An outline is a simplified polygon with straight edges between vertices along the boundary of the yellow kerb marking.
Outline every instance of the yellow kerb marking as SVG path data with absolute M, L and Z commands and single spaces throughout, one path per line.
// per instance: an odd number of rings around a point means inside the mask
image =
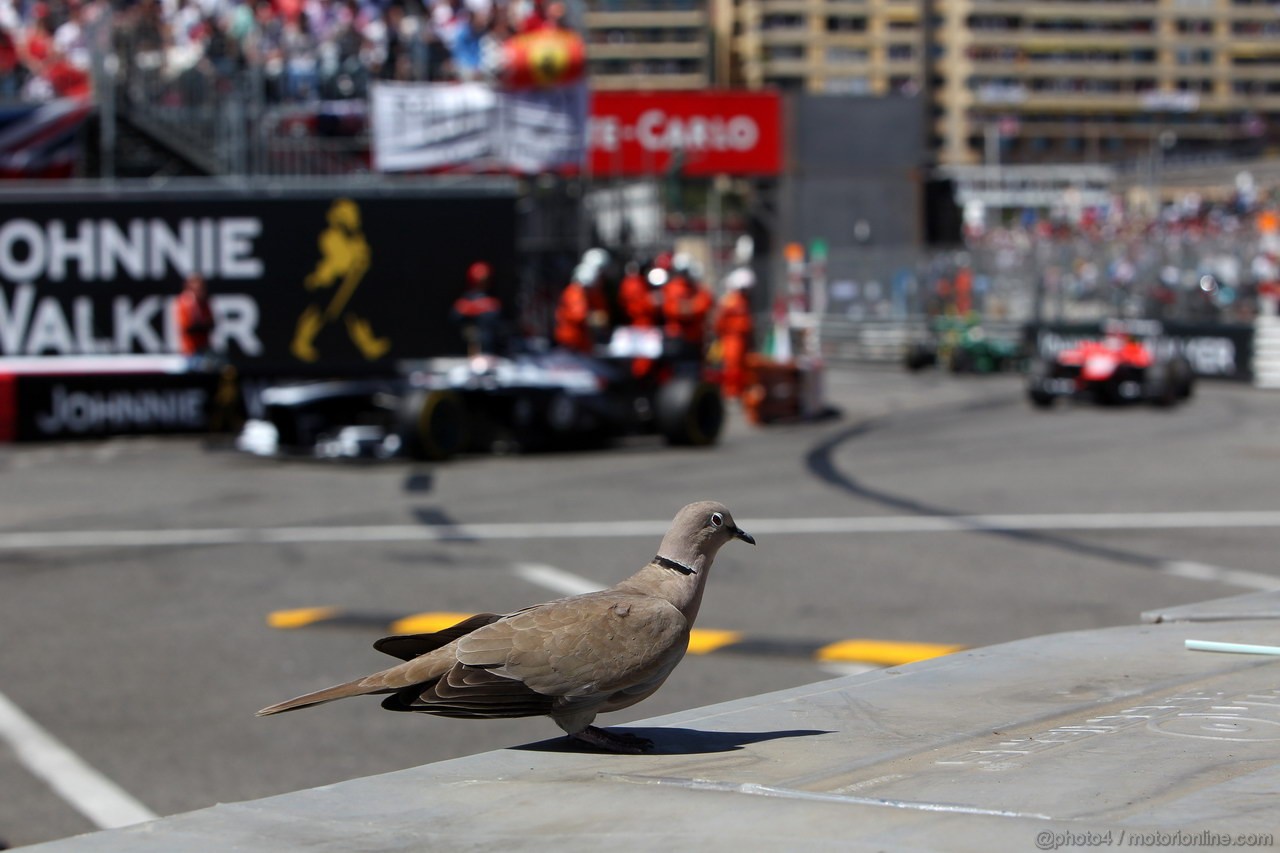
M 269 626 L 274 628 L 285 629 L 301 628 L 335 615 L 339 611 L 334 607 L 314 607 L 308 608 L 275 611 L 268 614 L 267 621 Z
M 690 633 L 690 639 L 687 653 L 694 654 L 707 654 L 728 645 L 738 642 L 742 637 L 741 632 L 725 630 L 703 629 L 693 629 Z
M 441 612 L 429 612 L 408 616 L 395 621 L 390 627 L 391 634 L 399 634 L 433 633 L 450 627 L 474 615 L 469 613 Z
M 861 639 L 855 639 L 833 643 L 818 650 L 815 655 L 817 660 L 827 662 L 856 662 L 895 666 L 945 655 L 961 650 L 963 646 Z

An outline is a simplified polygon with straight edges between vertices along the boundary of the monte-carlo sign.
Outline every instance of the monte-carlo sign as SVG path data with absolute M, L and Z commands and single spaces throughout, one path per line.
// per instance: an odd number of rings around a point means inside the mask
M 679 171 L 684 175 L 701 176 L 721 174 L 743 176 L 774 176 L 780 172 L 782 160 L 782 103 L 778 93 L 710 91 L 657 93 L 597 91 L 592 93 L 589 122 L 589 168 L 593 176 L 611 176 L 661 174 L 676 167 L 673 158 L 679 156 Z

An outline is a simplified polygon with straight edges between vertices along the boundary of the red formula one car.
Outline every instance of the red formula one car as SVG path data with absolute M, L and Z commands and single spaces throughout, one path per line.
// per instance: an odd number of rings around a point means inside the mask
M 1193 385 L 1193 371 L 1187 359 L 1179 354 L 1161 356 L 1151 340 L 1141 340 L 1135 335 L 1121 331 L 1109 331 L 1102 340 L 1087 340 L 1040 360 L 1031 367 L 1028 382 L 1028 397 L 1035 406 L 1048 409 L 1059 397 L 1080 399 L 1108 405 L 1136 402 L 1148 402 L 1163 406 L 1171 406 L 1190 397 Z

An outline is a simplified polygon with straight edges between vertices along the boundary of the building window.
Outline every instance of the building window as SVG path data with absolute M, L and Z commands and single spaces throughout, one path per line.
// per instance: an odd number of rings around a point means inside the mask
M 1184 48 L 1179 48 L 1176 52 L 1176 60 L 1179 65 L 1200 65 L 1209 64 L 1213 62 L 1214 55 L 1212 50 L 1203 48 L 1192 49 Z
M 998 15 L 970 15 L 967 21 L 968 29 L 980 31 L 1007 31 L 1019 29 L 1022 21 L 1018 16 Z
M 765 47 L 763 53 L 763 57 L 765 61 L 789 61 L 804 60 L 806 55 L 806 48 L 802 45 L 771 45 Z
M 1125 34 L 1152 34 L 1155 30 L 1154 20 L 1148 18 L 1139 18 L 1124 20 L 1102 20 L 1075 18 L 1062 18 L 1058 19 L 1037 20 L 1032 23 L 1030 29 L 1039 32 L 1074 32 L 1083 33 L 1087 32 Z
M 1194 92 L 1207 94 L 1211 93 L 1213 89 L 1213 85 L 1211 80 L 1201 79 L 1179 79 L 1176 84 L 1179 91 Z
M 865 16 L 828 16 L 825 23 L 827 32 L 834 33 L 866 32 L 867 28 L 867 20 Z
M 804 90 L 805 82 L 803 78 L 791 76 L 780 76 L 776 77 L 766 77 L 765 80 L 766 85 L 782 91 L 798 92 Z
M 767 14 L 761 18 L 761 28 L 766 31 L 803 29 L 805 24 L 803 16 L 792 14 Z
M 1212 19 L 1179 19 L 1176 24 L 1178 33 L 1186 35 L 1213 35 L 1214 25 Z
M 1270 20 L 1253 20 L 1249 21 L 1237 21 L 1232 23 L 1232 34 L 1237 36 L 1256 37 L 1274 36 L 1280 33 L 1280 21 Z
M 856 77 L 828 77 L 824 84 L 824 91 L 828 94 L 855 95 L 865 95 L 870 93 L 871 89 L 868 79 L 862 76 Z
M 868 50 L 841 46 L 832 46 L 826 48 L 824 56 L 826 62 L 833 64 L 850 63 L 865 63 L 868 59 Z

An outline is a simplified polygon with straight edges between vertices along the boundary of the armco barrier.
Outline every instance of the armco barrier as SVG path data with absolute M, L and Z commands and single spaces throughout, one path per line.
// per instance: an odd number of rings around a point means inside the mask
M 1161 346 L 1168 352 L 1177 351 L 1186 356 L 1199 376 L 1249 382 L 1253 376 L 1256 329 L 1253 324 L 1194 324 L 1169 322 L 1161 325 Z M 910 345 L 932 341 L 928 320 L 921 318 L 853 321 L 837 317 L 824 317 L 821 326 L 822 355 L 829 363 L 901 363 Z M 1029 354 L 1049 355 L 1082 339 L 1099 337 L 1104 329 L 1101 323 L 1047 324 L 1042 325 L 995 321 L 982 323 L 983 330 L 991 339 L 1024 343 Z
M 234 378 L 217 373 L 188 370 L 186 358 L 178 356 L 121 356 L 101 358 L 0 359 L 0 442 L 58 440 L 134 434 L 201 433 L 209 431 L 224 382 L 233 384 L 222 396 L 233 402 L 239 397 Z

